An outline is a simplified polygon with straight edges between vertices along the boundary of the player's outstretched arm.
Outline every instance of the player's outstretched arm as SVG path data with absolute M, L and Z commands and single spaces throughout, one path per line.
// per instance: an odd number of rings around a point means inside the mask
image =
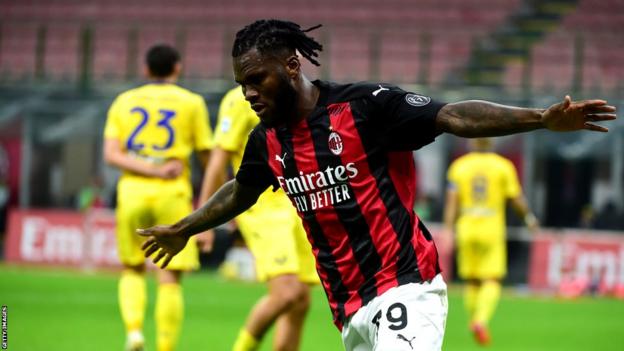
M 265 189 L 245 186 L 233 179 L 222 186 L 203 206 L 173 225 L 162 225 L 144 229 L 138 229 L 137 233 L 148 238 L 142 247 L 147 257 L 158 251 L 152 262 L 157 263 L 162 260 L 162 268 L 166 267 L 172 258 L 183 249 L 191 236 L 224 223 L 228 221 L 252 206 Z
M 529 131 L 544 128 L 554 131 L 568 131 L 585 130 L 607 132 L 607 128 L 594 124 L 595 122 L 612 120 L 616 118 L 615 107 L 609 105 L 603 100 L 585 100 L 573 102 L 567 95 L 562 102 L 553 105 L 546 109 L 535 109 L 501 105 L 485 101 L 473 100 L 452 103 L 445 106 L 438 112 L 436 123 L 437 131 L 449 133 L 464 137 L 478 137 L 499 136 Z

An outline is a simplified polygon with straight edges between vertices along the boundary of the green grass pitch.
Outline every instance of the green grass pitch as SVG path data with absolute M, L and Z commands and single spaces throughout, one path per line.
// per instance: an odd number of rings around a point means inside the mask
M 124 334 L 118 311 L 116 296 L 117 276 L 113 273 L 88 274 L 68 271 L 0 266 L 0 304 L 8 306 L 8 350 L 25 351 L 52 350 L 123 350 Z M 508 293 L 504 295 L 491 326 L 493 338 L 491 350 L 624 350 L 624 301 L 587 298 L 575 301 L 562 301 L 550 298 L 520 297 Z M 208 273 L 197 273 L 187 277 L 185 284 L 186 314 L 178 350 L 229 350 L 236 334 L 251 306 L 264 292 L 264 286 L 260 284 L 226 282 L 216 275 Z M 342 350 L 339 333 L 332 324 L 324 293 L 317 287 L 313 295 L 313 305 L 307 320 L 302 350 Z M 451 288 L 449 302 L 450 306 L 444 350 L 478 350 L 466 328 L 466 321 L 459 289 Z M 150 279 L 148 288 L 149 300 L 145 331 L 148 351 L 154 350 L 153 304 L 155 287 L 154 280 Z M 264 342 L 261 351 L 271 350 L 270 335 Z

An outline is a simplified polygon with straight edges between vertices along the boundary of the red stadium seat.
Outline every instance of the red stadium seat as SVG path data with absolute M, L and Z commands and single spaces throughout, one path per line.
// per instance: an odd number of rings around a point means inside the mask
M 222 27 L 218 26 L 195 26 L 187 29 L 183 55 L 184 69 L 184 76 L 191 79 L 204 78 L 219 78 L 225 76 L 230 77 L 231 75 L 229 56 L 230 45 L 226 45 L 226 33 Z M 228 38 L 227 43 L 233 41 L 233 33 L 231 33 L 232 38 Z
M 35 72 L 36 57 L 35 56 L 37 31 L 37 25 L 31 24 L 8 25 L 4 23 L 1 28 L 2 32 L 2 41 L 0 41 L 0 71 L 2 75 L 11 79 L 18 79 L 29 78 L 33 76 Z
M 624 26 L 624 2 L 619 0 L 581 0 L 576 8 L 561 20 L 561 25 L 533 47 L 531 54 L 532 60 L 531 79 L 533 88 L 542 91 L 561 91 L 573 88 L 573 80 L 577 69 L 581 71 L 581 89 L 595 93 L 597 89 L 613 90 L 621 87 L 624 79 L 624 71 L 621 64 L 624 57 L 624 38 L 621 34 L 621 30 Z M 582 67 L 575 67 L 576 62 L 574 60 L 575 50 L 582 50 Z M 507 86 L 516 82 L 506 81 Z M 577 43 L 582 44 L 577 47 Z
M 93 74 L 95 79 L 100 80 L 117 80 L 125 78 L 127 72 L 128 60 L 128 44 L 129 28 L 122 26 L 100 26 L 94 34 L 94 40 Z
M 0 18 L 24 19 L 38 21 L 63 21 L 79 25 L 87 21 L 94 25 L 94 74 L 96 79 L 125 77 L 128 66 L 129 28 L 134 27 L 138 30 L 137 67 L 142 65 L 142 55 L 148 46 L 156 42 L 176 43 L 176 34 L 184 52 L 187 77 L 209 78 L 227 76 L 229 48 L 223 33 L 234 33 L 240 26 L 258 18 L 289 18 L 307 27 L 322 22 L 326 27 L 314 34 L 331 33 L 318 38 L 325 46 L 324 67 L 314 73 L 329 72 L 331 80 L 379 79 L 410 83 L 415 82 L 421 70 L 420 37 L 424 34 L 431 35 L 432 50 L 427 75 L 433 85 L 441 84 L 467 63 L 471 46 L 475 39 L 488 33 L 503 24 L 509 14 L 521 5 L 521 0 L 425 0 L 415 3 L 409 0 L 386 0 L 382 5 L 376 0 L 320 0 L 313 2 L 302 0 L 270 0 L 262 2 L 251 2 L 244 0 L 212 1 L 208 3 L 200 0 L 140 0 L 129 2 L 121 0 L 48 1 L 33 0 L 16 2 L 2 2 Z M 60 53 L 50 60 L 51 70 L 59 70 L 57 76 L 68 75 L 69 70 L 57 63 L 70 58 L 60 59 Z M 373 51 L 375 38 L 378 38 L 378 61 Z
M 72 80 L 78 77 L 81 67 L 81 29 L 77 23 L 71 24 L 54 24 L 47 27 L 47 31 L 45 57 L 45 66 L 46 77 L 55 80 Z

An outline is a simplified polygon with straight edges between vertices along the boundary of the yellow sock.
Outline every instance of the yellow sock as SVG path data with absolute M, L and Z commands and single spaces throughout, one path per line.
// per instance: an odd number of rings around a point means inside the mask
M 178 339 L 184 312 L 182 289 L 180 284 L 170 283 L 168 284 L 160 284 L 158 288 L 157 298 L 155 310 L 155 314 L 157 334 L 157 351 L 170 351 L 175 349 Z
M 141 331 L 143 326 L 146 303 L 146 289 L 145 278 L 142 273 L 138 273 L 132 270 L 124 270 L 122 272 L 118 287 L 118 297 L 121 315 L 127 332 L 136 331 Z
M 501 295 L 501 284 L 496 281 L 485 281 L 481 286 L 478 294 L 474 320 L 477 323 L 487 325 L 492 317 Z
M 244 328 L 240 330 L 240 331 L 234 344 L 232 351 L 256 351 L 259 345 L 259 341 Z
M 464 304 L 467 312 L 469 316 L 469 320 L 472 322 L 473 318 L 474 318 L 477 301 L 478 294 L 479 290 L 479 286 L 474 284 L 467 284 L 464 290 Z

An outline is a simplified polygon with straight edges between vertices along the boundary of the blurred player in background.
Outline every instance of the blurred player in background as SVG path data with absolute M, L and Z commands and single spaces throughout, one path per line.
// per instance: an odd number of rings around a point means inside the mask
M 538 231 L 538 221 L 528 207 L 520 186 L 514 165 L 508 160 L 492 151 L 492 140 L 487 138 L 471 139 L 472 151 L 454 161 L 448 171 L 448 186 L 444 214 L 445 236 L 440 248 L 451 251 L 453 240 L 452 233 L 456 231 L 457 263 L 460 277 L 466 281 L 464 300 L 470 321 L 470 328 L 478 342 L 484 346 L 490 343 L 488 324 L 495 310 L 501 294 L 501 282 L 506 274 L 507 259 L 505 234 L 506 226 L 505 213 L 507 199 L 532 232 Z
M 260 299 L 250 313 L 244 327 L 240 330 L 233 351 L 256 350 L 263 336 L 273 323 L 276 323 L 276 329 L 273 350 L 298 350 L 304 321 L 309 307 L 310 299 L 309 284 L 318 283 L 318 278 L 310 245 L 300 221 L 286 194 L 281 190 L 274 192 L 267 190 L 260 196 L 258 203 L 236 218 L 236 223 L 255 259 L 258 279 L 268 283 L 268 294 Z M 243 94 L 241 87 L 237 86 L 226 94 L 221 102 L 211 158 L 205 174 L 199 203 L 204 203 L 223 183 L 228 161 L 235 173 L 240 166 L 248 135 L 259 122 L 258 118 Z
M 110 108 L 104 133 L 104 157 L 107 162 L 123 171 L 118 183 L 118 198 L 116 211 L 118 250 L 124 268 L 119 284 L 119 301 L 122 318 L 127 330 L 127 350 L 142 350 L 144 342 L 142 332 L 146 303 L 145 268 L 144 257 L 140 248 L 143 239 L 134 233 L 136 227 L 177 221 L 192 212 L 192 187 L 190 181 L 190 156 L 194 149 L 205 167 L 208 161 L 212 138 L 206 105 L 202 97 L 176 85 L 181 70 L 180 55 L 174 48 L 164 45 L 158 45 L 149 49 L 146 56 L 147 72 L 150 83 L 123 93 L 117 97 Z M 183 272 L 199 268 L 198 251 L 195 241 L 190 241 L 167 269 L 158 271 L 158 288 L 155 315 L 157 327 L 157 347 L 159 351 L 173 350 L 176 345 L 183 317 L 183 296 L 180 284 Z
M 615 108 L 600 100 L 572 102 L 569 96 L 546 109 L 522 108 L 475 100 L 447 104 L 388 84 L 372 83 L 339 84 L 323 81 L 310 81 L 302 71 L 301 56 L 315 65 L 322 46 L 306 33 L 318 27 L 303 29 L 296 23 L 277 20 L 259 20 L 237 32 L 232 52 L 235 77 L 261 122 L 250 133 L 241 165 L 234 179 L 226 183 L 199 209 L 177 223 L 138 230 L 141 235 L 149 237 L 143 246 L 146 255 L 157 253 L 153 260 L 167 266 L 191 236 L 228 221 L 252 206 L 267 188 L 283 188 L 302 219 L 317 261 L 317 267 L 336 325 L 341 332 L 346 351 L 385 350 L 401 351 L 422 350 L 441 350 L 447 313 L 447 289 L 440 272 L 437 251 L 430 232 L 413 211 L 416 191 L 413 151 L 432 142 L 443 132 L 465 137 L 482 137 L 524 132 L 542 128 L 559 131 L 582 130 L 607 131 L 591 122 L 615 119 Z

